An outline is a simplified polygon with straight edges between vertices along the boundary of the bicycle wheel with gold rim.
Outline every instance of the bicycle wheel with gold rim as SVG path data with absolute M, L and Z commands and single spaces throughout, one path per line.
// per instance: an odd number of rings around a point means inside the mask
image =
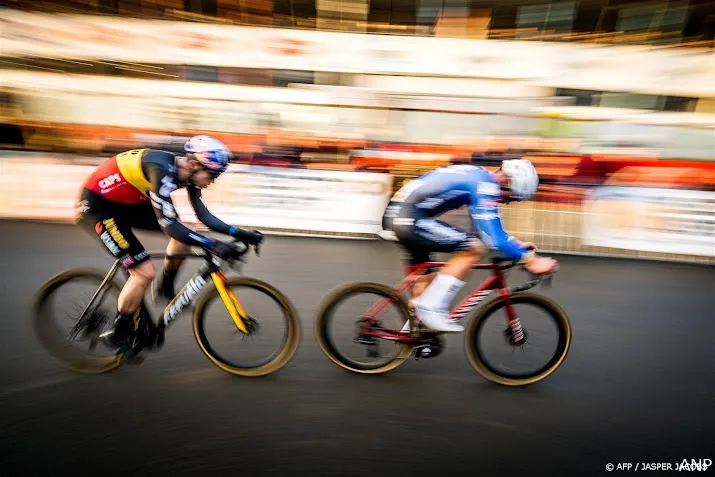
M 366 313 L 379 302 L 385 305 L 375 326 L 394 332 L 400 330 L 410 318 L 408 304 L 403 297 L 394 297 L 391 289 L 379 283 L 364 282 L 345 285 L 335 290 L 325 298 L 317 315 L 315 328 L 316 338 L 323 353 L 334 363 L 343 369 L 362 374 L 376 374 L 388 372 L 403 364 L 412 354 L 414 346 L 389 340 L 362 336 L 360 330 Z
M 501 297 L 492 300 L 485 305 L 469 324 L 465 332 L 465 351 L 471 365 L 484 377 L 496 383 L 509 386 L 521 386 L 535 383 L 548 377 L 558 369 L 566 358 L 571 344 L 571 325 L 565 312 L 557 303 L 543 296 L 529 293 L 516 293 L 509 297 L 509 306 L 514 308 L 525 336 L 519 343 L 515 343 L 505 312 L 507 301 Z
M 221 369 L 232 374 L 247 377 L 256 377 L 271 374 L 285 366 L 293 358 L 301 339 L 301 326 L 297 311 L 287 297 L 268 283 L 253 278 L 235 277 L 226 279 L 226 287 L 233 291 L 246 315 L 244 322 L 247 331 L 240 330 L 230 314 L 216 287 L 212 284 L 198 299 L 193 317 L 193 329 L 194 335 L 202 351 L 209 360 Z

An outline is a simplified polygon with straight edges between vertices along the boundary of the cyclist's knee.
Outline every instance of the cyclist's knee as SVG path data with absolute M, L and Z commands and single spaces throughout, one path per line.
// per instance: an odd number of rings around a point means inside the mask
M 191 250 L 191 246 L 172 238 L 167 246 L 166 253 L 167 255 L 164 262 L 165 266 L 174 269 L 178 268 L 184 261 L 184 257 L 173 257 L 174 255 L 183 254 L 189 253 Z
M 475 237 L 471 237 L 468 243 L 464 248 L 464 252 L 477 264 L 485 254 L 486 254 L 487 250 L 482 241 Z
M 167 251 L 170 253 L 181 253 L 190 252 L 191 246 L 175 239 L 171 238 L 167 247 Z
M 153 263 L 150 261 L 145 261 L 129 269 L 129 272 L 133 278 L 147 284 L 151 283 L 156 277 L 156 270 Z

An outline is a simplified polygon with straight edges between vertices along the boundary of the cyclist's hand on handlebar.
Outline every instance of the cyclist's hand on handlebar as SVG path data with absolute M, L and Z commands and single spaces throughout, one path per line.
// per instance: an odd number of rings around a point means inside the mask
M 263 239 L 263 234 L 256 230 L 246 230 L 238 228 L 230 235 L 235 239 L 242 242 L 252 245 L 256 245 L 261 243 Z
M 536 275 L 541 275 L 555 272 L 558 268 L 558 262 L 554 259 L 547 257 L 543 257 L 535 256 L 524 265 L 524 266 L 528 271 Z
M 216 240 L 212 246 L 208 248 L 212 253 L 224 260 L 230 259 L 239 256 L 239 251 L 237 246 L 231 243 L 224 242 Z
M 531 251 L 537 251 L 538 249 L 535 243 L 531 242 L 524 242 L 523 241 L 522 246 Z

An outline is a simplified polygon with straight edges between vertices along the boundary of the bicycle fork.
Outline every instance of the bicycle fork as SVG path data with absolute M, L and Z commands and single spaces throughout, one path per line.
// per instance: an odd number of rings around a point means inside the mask
M 216 271 L 211 274 L 212 279 L 226 308 L 238 329 L 243 333 L 248 334 L 248 329 L 245 323 L 248 317 L 245 311 L 241 305 L 236 295 L 232 289 L 226 286 L 226 277 L 222 272 Z
M 505 331 L 505 336 L 510 343 L 516 345 L 520 345 L 524 343 L 526 336 L 514 307 L 508 295 L 510 294 L 506 293 L 501 295 L 505 301 L 505 311 L 507 318 L 508 327 Z

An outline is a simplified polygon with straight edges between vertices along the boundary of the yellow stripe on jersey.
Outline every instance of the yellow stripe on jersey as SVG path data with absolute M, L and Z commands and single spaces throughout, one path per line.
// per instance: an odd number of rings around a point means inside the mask
M 135 149 L 118 154 L 116 157 L 117 166 L 123 177 L 143 194 L 148 197 L 148 193 L 151 187 L 150 183 L 146 178 L 143 172 L 142 167 L 141 160 L 144 154 L 147 149 Z

